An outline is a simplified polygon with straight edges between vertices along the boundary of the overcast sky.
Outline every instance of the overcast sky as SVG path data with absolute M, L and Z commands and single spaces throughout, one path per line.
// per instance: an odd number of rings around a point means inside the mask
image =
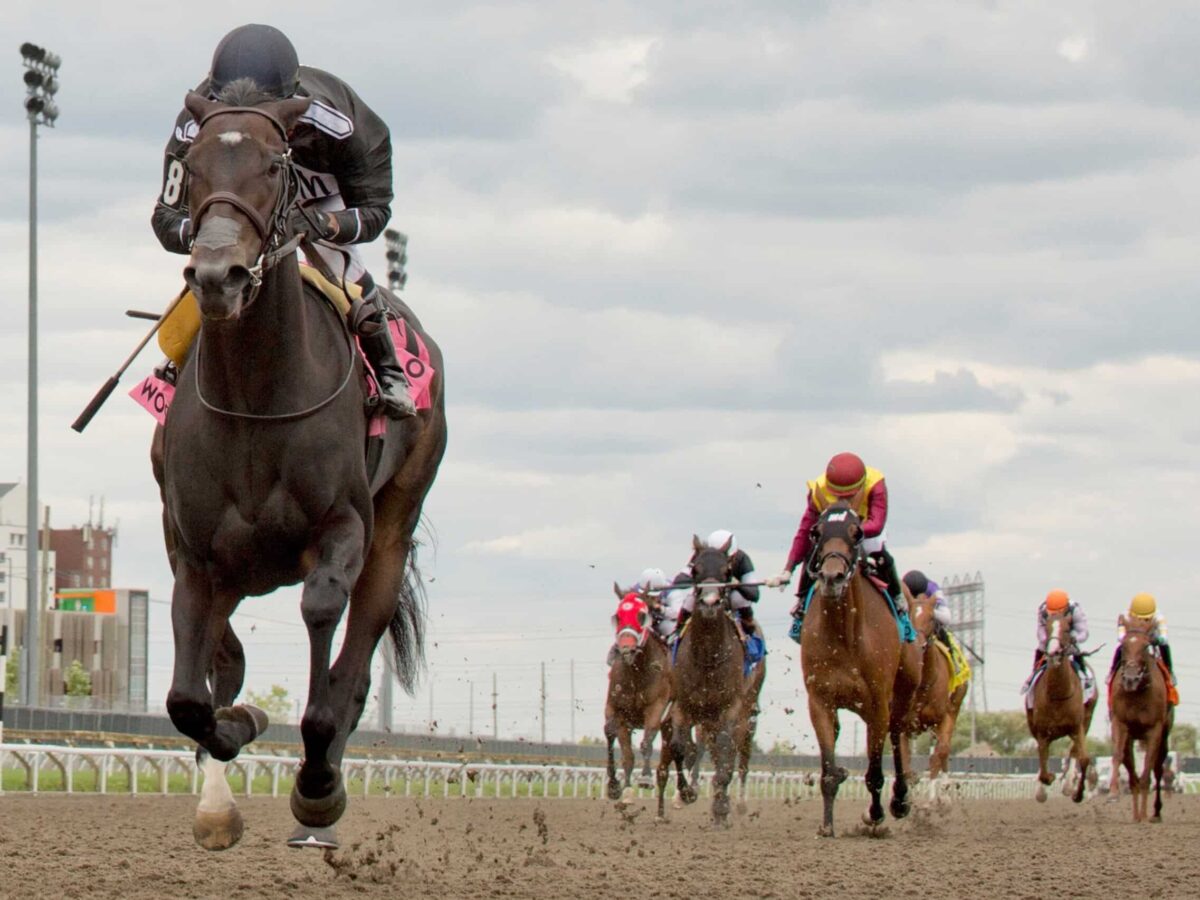
M 20 41 L 40 42 L 63 56 L 60 123 L 40 137 L 41 494 L 59 528 L 86 521 L 89 496 L 104 497 L 106 522 L 119 521 L 116 581 L 153 591 L 152 699 L 162 704 L 171 665 L 167 602 L 171 587 L 147 455 L 153 420 L 119 392 L 81 437 L 67 426 L 145 332 L 123 309 L 161 307 L 178 288 L 184 259 L 162 252 L 149 227 L 165 142 L 186 90 L 202 78 L 219 36 L 244 21 L 267 21 L 289 32 L 303 61 L 344 76 L 393 128 L 396 197 L 392 225 L 410 234 L 409 300 L 446 352 L 450 448 L 426 507 L 432 541 L 423 550 L 432 624 L 429 671 L 414 701 L 397 700 L 396 719 L 422 728 L 432 700 L 439 729 L 467 730 L 472 682 L 476 730 L 490 731 L 490 678 L 498 676 L 500 733 L 537 735 L 539 662 L 547 663 L 549 737 L 571 732 L 569 666 L 574 659 L 577 736 L 600 734 L 613 579 L 629 582 L 647 565 L 674 571 L 687 560 L 692 533 L 731 528 L 764 575 L 781 568 L 803 508 L 805 486 L 833 453 L 852 449 L 886 473 L 892 502 L 888 533 L 900 566 L 936 576 L 982 572 L 987 582 L 986 694 L 990 709 L 1014 709 L 1033 654 L 1034 609 L 1050 588 L 1063 587 L 1087 609 L 1106 670 L 1118 614 L 1137 590 L 1154 592 L 1169 619 L 1183 691 L 1182 719 L 1200 720 L 1200 667 L 1188 650 L 1200 644 L 1200 572 L 1195 567 L 1200 319 L 1195 300 L 1200 179 L 1200 8 L 1187 1 L 1155 3 L 1154 18 L 1124 2 L 590 3 L 294 3 L 283 21 L 277 4 L 212 2 L 187 21 L 159 2 L 33 4 L 7 7 L 0 33 L 11 57 L 0 91 L 0 481 L 25 480 L 28 127 L 22 117 Z M 245 602 L 238 618 L 249 661 L 248 686 L 305 692 L 305 638 L 294 591 Z M 786 619 L 791 595 L 768 591 L 759 605 L 770 651 L 760 742 L 814 747 Z M 128 388 L 158 360 L 148 350 L 124 380 Z M 365 249 L 378 277 L 384 273 L 382 242 Z

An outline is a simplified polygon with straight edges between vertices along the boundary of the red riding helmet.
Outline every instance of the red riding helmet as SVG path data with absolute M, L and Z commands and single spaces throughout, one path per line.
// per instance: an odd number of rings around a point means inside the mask
M 826 471 L 826 483 L 830 493 L 840 497 L 849 497 L 854 495 L 864 484 L 866 480 L 866 467 L 861 458 L 855 454 L 846 452 L 837 454 L 829 461 Z

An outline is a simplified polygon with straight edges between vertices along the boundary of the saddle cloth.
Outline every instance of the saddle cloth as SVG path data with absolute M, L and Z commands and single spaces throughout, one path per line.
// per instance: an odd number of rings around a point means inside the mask
M 939 640 L 934 639 L 933 643 L 946 658 L 950 665 L 951 673 L 947 691 L 951 694 L 960 686 L 968 682 L 971 676 L 971 669 L 968 661 L 959 643 L 952 633 L 945 632 L 950 643 L 949 648 Z
M 907 612 L 901 612 L 886 588 L 886 583 L 872 576 L 871 580 L 883 596 L 896 623 L 901 643 L 913 643 L 916 639 L 916 630 L 912 624 Z M 817 585 L 813 584 L 809 589 L 803 603 L 799 619 L 803 621 L 816 589 Z M 799 642 L 799 631 L 794 622 L 789 637 Z

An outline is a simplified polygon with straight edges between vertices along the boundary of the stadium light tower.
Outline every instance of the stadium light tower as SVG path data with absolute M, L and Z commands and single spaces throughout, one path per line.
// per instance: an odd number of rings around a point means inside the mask
M 27 459 L 27 519 L 26 542 L 27 600 L 24 651 L 22 657 L 21 701 L 28 706 L 40 701 L 40 651 L 38 573 L 38 488 L 37 471 L 38 437 L 37 382 L 38 372 L 37 343 L 37 211 L 36 172 L 37 129 L 40 124 L 52 127 L 59 114 L 54 98 L 59 86 L 58 75 L 61 57 L 29 41 L 19 46 L 25 68 L 23 79 L 27 91 L 24 105 L 30 125 L 28 380 Z
M 407 260 L 407 236 L 399 231 L 388 229 L 384 233 L 386 247 L 387 269 L 389 286 L 393 292 L 400 292 L 404 287 L 407 280 L 406 266 Z

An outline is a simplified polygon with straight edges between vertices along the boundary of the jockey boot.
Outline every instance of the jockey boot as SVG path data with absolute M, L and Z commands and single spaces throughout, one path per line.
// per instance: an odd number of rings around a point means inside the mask
M 750 607 L 744 607 L 737 610 L 742 629 L 747 638 L 758 633 L 758 626 L 753 615 L 753 609 Z
M 416 408 L 410 394 L 408 380 L 399 362 L 387 322 L 381 292 L 373 285 L 370 295 L 353 305 L 350 314 L 353 329 L 359 338 L 359 342 L 374 373 L 379 390 L 379 401 L 387 418 L 402 419 L 416 415 Z
M 1033 668 L 1030 674 L 1024 683 L 1021 689 L 1022 694 L 1026 693 L 1030 688 L 1044 658 L 1044 652 L 1038 648 L 1035 652 Z
M 898 613 L 905 615 L 908 611 L 906 600 L 897 571 L 894 559 L 885 547 L 872 554 L 875 570 L 886 582 L 888 591 L 893 600 Z
M 806 564 L 801 567 L 801 574 L 797 589 L 797 600 L 789 612 L 792 617 L 793 621 L 789 631 L 789 637 L 797 643 L 801 642 L 804 614 L 809 592 L 812 586 L 812 577 L 808 565 Z

